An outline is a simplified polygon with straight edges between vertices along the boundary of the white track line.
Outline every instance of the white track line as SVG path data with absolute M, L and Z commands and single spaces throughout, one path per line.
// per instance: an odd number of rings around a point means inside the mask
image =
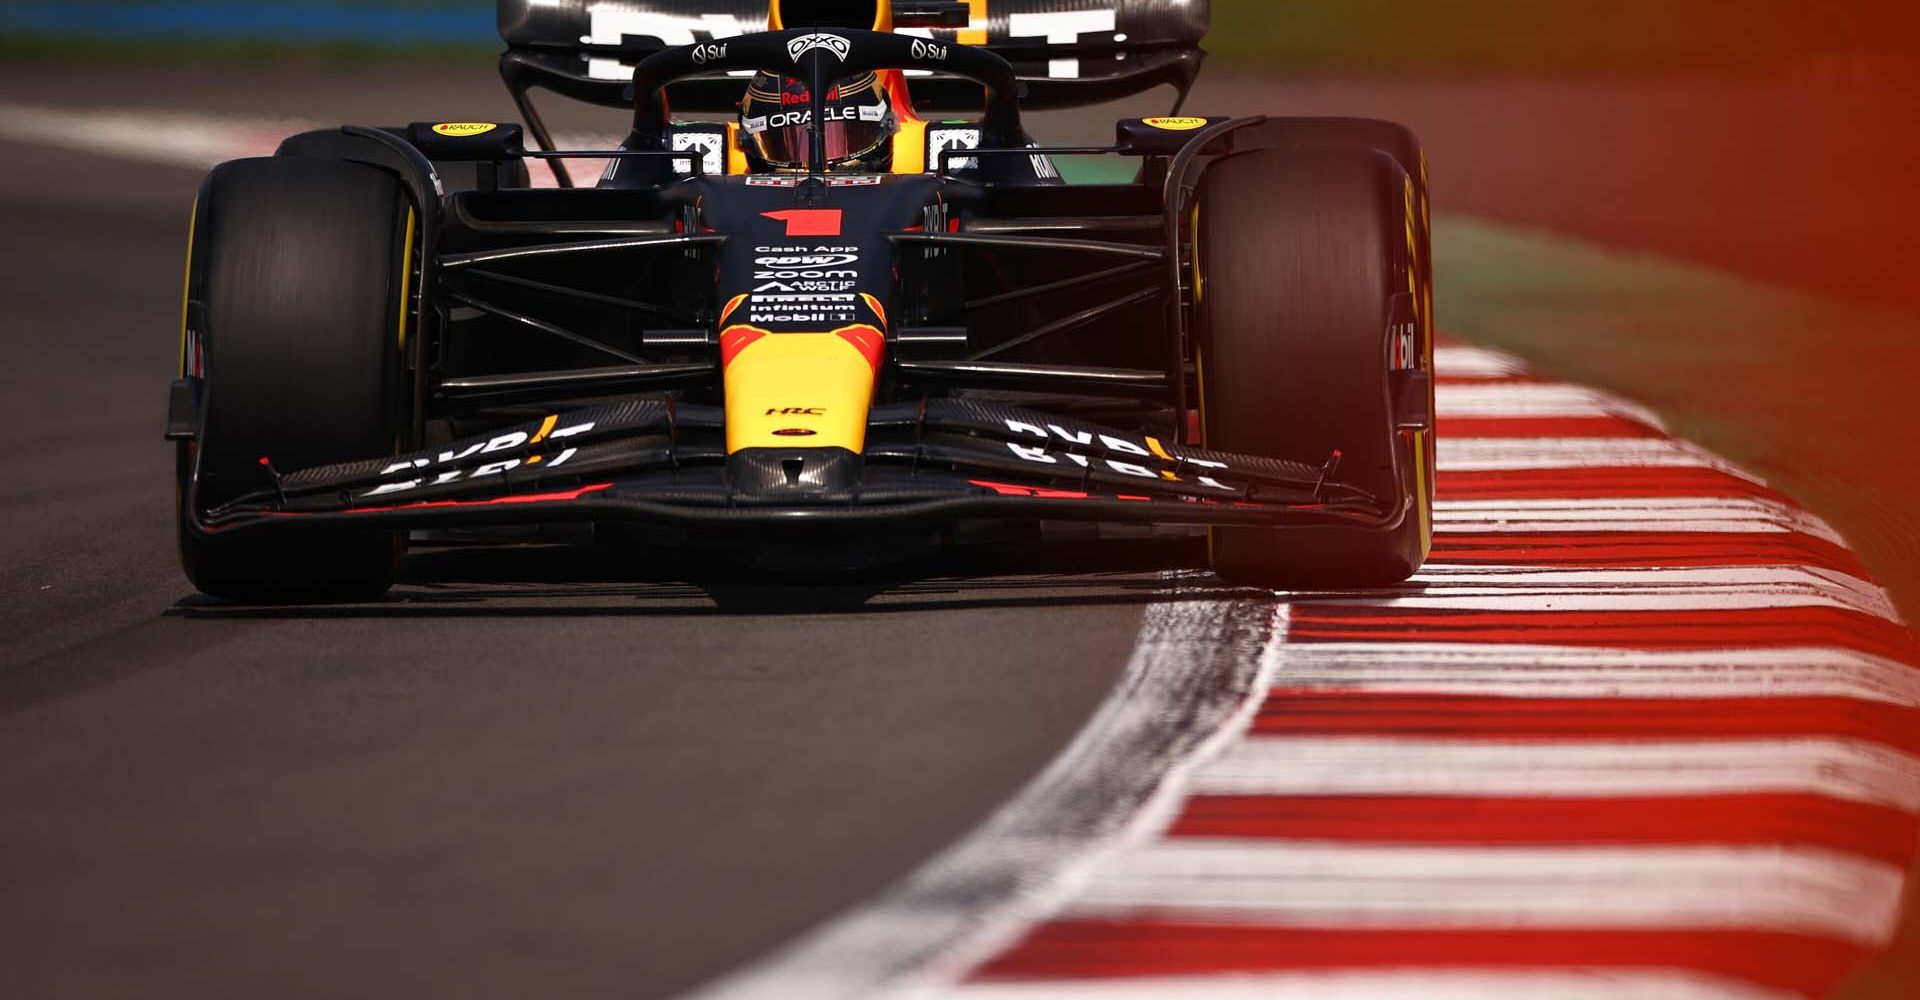
M 1920 759 L 1877 743 L 1841 738 L 1789 737 L 1725 740 L 1492 741 L 1468 738 L 1294 737 L 1252 735 L 1195 774 L 1195 793 L 1239 795 L 1316 796 L 1470 795 L 1508 797 L 1590 797 L 1702 795 L 1764 792 L 1805 793 L 1920 812 Z
M 1690 651 L 1648 651 L 1517 645 L 1497 648 L 1468 643 L 1316 643 L 1287 648 L 1274 677 L 1278 687 L 1380 693 L 1549 698 L 1662 698 L 1683 699 L 1826 696 L 1920 707 L 1920 672 L 1909 665 L 1862 653 L 1827 648 Z
M 1820 518 L 1792 506 L 1762 498 L 1609 498 L 1605 499 L 1477 500 L 1441 500 L 1434 504 L 1436 531 L 1461 533 L 1596 532 L 1683 533 L 1800 533 L 1837 545 L 1844 544 L 1838 533 Z
M 986 982 L 963 984 L 939 995 L 955 1000 L 1799 1000 L 1795 995 L 1707 977 L 1639 971 L 1547 972 L 1464 972 L 1434 969 L 1408 971 L 1287 973 L 1030 982 Z
M 1524 374 L 1524 368 L 1515 358 L 1500 352 L 1475 347 L 1452 346 L 1436 348 L 1434 352 L 1435 373 L 1439 376 L 1460 378 L 1471 377 L 1494 378 Z
M 1295 603 L 1397 608 L 1588 611 L 1603 610 L 1758 609 L 1774 607 L 1835 607 L 1898 622 L 1898 614 L 1885 591 L 1857 578 L 1827 570 L 1798 567 L 1687 568 L 1642 570 L 1544 570 L 1537 567 L 1483 566 L 1432 568 L 1398 587 L 1368 592 L 1295 597 Z
M 1671 439 L 1659 438 L 1441 438 L 1438 444 L 1438 467 L 1443 471 L 1504 471 L 1591 468 L 1643 468 L 1700 467 L 1713 468 L 1751 479 L 1732 464 L 1694 446 Z
M 1650 410 L 1599 391 L 1560 383 L 1514 383 L 1485 385 L 1440 384 L 1436 389 L 1436 409 L 1440 417 L 1584 417 L 1623 416 L 1657 427 L 1663 426 Z
M 1266 651 L 1285 609 L 1269 602 L 1176 599 L 1148 606 L 1133 655 L 1120 683 L 1072 745 L 1024 790 L 977 830 L 902 883 L 760 962 L 692 994 L 695 1000 L 833 1000 L 950 981 L 1011 943 L 1016 934 L 1066 903 L 1096 865 L 1123 846 L 1149 838 L 1171 820 L 1193 768 L 1224 751 L 1248 726 L 1270 683 Z
M 1811 848 L 1697 846 L 1612 848 L 1564 847 L 1439 847 L 1290 841 L 1178 838 L 1135 850 L 1105 867 L 1067 914 L 1080 919 L 1145 916 L 1265 925 L 1374 928 L 1665 928 L 1766 930 L 1811 933 L 1872 945 L 1883 943 L 1897 915 L 1904 873 L 1891 865 Z

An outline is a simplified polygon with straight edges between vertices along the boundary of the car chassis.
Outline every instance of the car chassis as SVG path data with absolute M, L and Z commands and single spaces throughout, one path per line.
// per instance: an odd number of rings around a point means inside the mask
M 1408 487 L 1379 496 L 1340 480 L 1340 453 L 1273 457 L 1226 454 L 1195 446 L 1198 402 L 1192 327 L 1194 272 L 1188 223 L 1199 178 L 1211 161 L 1250 151 L 1321 143 L 1342 130 L 1397 157 L 1411 176 L 1424 170 L 1385 124 L 1356 119 L 1184 118 L 1182 131 L 1123 120 L 1113 145 L 1043 148 L 1025 140 L 1011 66 L 995 54 L 956 46 L 936 67 L 901 35 L 843 30 L 855 50 L 832 70 L 927 67 L 976 81 L 986 90 L 985 144 L 939 153 L 923 224 L 881 233 L 893 255 L 883 358 L 863 449 L 727 447 L 727 411 L 713 403 L 725 379 L 724 309 L 711 275 L 732 233 L 707 231 L 690 197 L 704 190 L 700 157 L 666 147 L 665 85 L 687 76 L 735 68 L 826 74 L 824 57 L 788 58 L 792 31 L 737 37 L 725 55 L 694 61 L 694 45 L 660 51 L 635 70 L 635 140 L 620 150 L 526 150 L 514 125 L 463 145 L 424 129 L 336 128 L 290 137 L 275 154 L 368 163 L 400 179 L 418 216 L 406 365 L 411 382 L 408 451 L 315 468 L 282 470 L 263 454 L 256 487 L 203 507 L 197 461 L 188 459 L 182 528 L 203 537 L 538 523 L 639 521 L 678 526 L 847 528 L 974 519 L 1393 530 L 1409 516 Z M 998 161 L 1096 153 L 1141 161 L 1133 183 L 1064 186 L 996 175 Z M 523 186 L 527 160 L 628 160 L 659 178 L 640 188 L 543 190 Z M 1413 367 L 1395 373 L 1386 402 L 1400 430 L 1431 430 L 1431 375 Z M 193 442 L 206 388 L 196 370 L 173 383 L 168 438 Z M 1382 344 L 1398 336 L 1431 338 L 1429 302 L 1402 295 Z M 782 193 L 802 204 L 827 204 L 841 195 L 817 169 Z M 1006 274 L 1009 261 L 1044 280 L 974 291 L 977 274 Z M 472 175 L 471 186 L 443 183 L 454 170 Z

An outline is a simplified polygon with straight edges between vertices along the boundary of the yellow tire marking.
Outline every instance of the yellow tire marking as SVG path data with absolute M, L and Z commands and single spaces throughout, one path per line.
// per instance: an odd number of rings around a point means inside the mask
M 1190 238 L 1192 242 L 1192 267 L 1194 278 L 1194 301 L 1196 305 L 1203 304 L 1205 283 L 1201 266 L 1200 207 L 1197 201 L 1192 210 L 1190 228 Z
M 407 345 L 410 308 L 412 260 L 412 256 L 416 232 L 416 214 L 410 204 L 408 210 L 406 234 L 404 242 L 402 266 L 403 270 L 398 321 L 398 347 L 404 352 Z
M 1199 447 L 1208 448 L 1207 413 L 1205 398 L 1204 350 L 1196 343 L 1194 352 L 1195 356 L 1198 410 L 1200 429 Z M 1218 539 L 1216 529 L 1210 526 L 1206 528 L 1206 544 L 1209 568 L 1217 566 L 1218 560 L 1217 545 Z
M 1416 508 L 1420 525 L 1423 560 L 1431 551 L 1433 529 L 1432 522 L 1432 506 L 1429 499 L 1426 440 L 1428 431 L 1416 431 L 1413 436 L 1413 446 L 1415 469 L 1415 488 L 1413 500 Z
M 198 196 L 196 195 L 190 215 L 186 258 L 181 299 L 181 310 L 179 344 L 179 355 L 180 377 L 185 378 L 189 373 L 187 369 L 188 359 L 187 352 L 189 309 L 195 233 L 197 226 L 197 216 Z
M 1208 447 L 1208 414 L 1205 397 L 1204 349 L 1198 338 L 1199 316 L 1195 316 L 1195 340 L 1193 347 L 1196 372 L 1196 398 L 1200 437 L 1198 444 L 1202 449 Z M 1192 262 L 1195 306 L 1201 306 L 1204 301 L 1204 280 L 1202 266 L 1201 204 L 1196 200 L 1191 212 L 1190 235 L 1192 246 Z M 1218 565 L 1218 534 L 1214 527 L 1208 526 L 1205 534 L 1209 568 Z M 1179 416 L 1184 422 L 1185 413 Z

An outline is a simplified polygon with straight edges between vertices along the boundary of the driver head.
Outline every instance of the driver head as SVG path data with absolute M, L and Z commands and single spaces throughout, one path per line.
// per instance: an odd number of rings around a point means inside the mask
M 891 167 L 892 139 L 898 129 L 898 120 L 876 74 L 869 72 L 837 81 L 825 97 L 825 161 L 829 170 L 851 172 L 885 172 Z M 803 80 L 762 72 L 753 78 L 741 107 L 741 134 L 746 153 L 759 169 L 802 170 L 810 167 L 814 137 L 811 117 L 809 88 Z

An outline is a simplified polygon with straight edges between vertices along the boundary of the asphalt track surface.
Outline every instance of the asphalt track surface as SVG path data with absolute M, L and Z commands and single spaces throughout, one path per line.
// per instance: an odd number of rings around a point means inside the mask
M 782 584 L 700 567 L 654 569 L 536 554 L 510 563 L 417 557 L 395 601 L 361 609 L 227 610 L 198 601 L 173 562 L 168 453 L 158 438 L 158 401 L 172 354 L 183 214 L 197 179 L 192 173 L 19 147 L 0 148 L 10 346 L 19 357 L 0 400 L 8 423 L 34 427 L 33 472 L 5 488 L 0 663 L 0 881 L 10 994 L 18 996 L 183 995 L 669 995 L 737 964 L 882 887 L 979 821 L 1060 750 L 1104 697 L 1128 656 L 1151 575 Z
M 0 541 L 0 803 L 0 886 L 11 989 L 20 995 L 257 994 L 668 995 L 736 966 L 894 880 L 977 823 L 1065 745 L 1118 676 L 1155 583 L 1146 565 L 1091 577 L 1077 560 L 1019 568 L 1038 572 L 792 584 L 707 568 L 532 553 L 508 563 L 443 554 L 414 559 L 398 599 L 372 608 L 275 611 L 218 608 L 194 598 L 172 562 L 168 454 L 158 437 L 161 390 L 174 357 L 179 259 L 193 172 L 0 144 L 8 366 L 0 419 L 33 432 L 15 444 L 19 474 L 0 493 L 9 530 Z M 395 118 L 398 92 L 415 94 L 398 118 L 483 117 L 504 112 L 479 72 L 440 82 L 267 72 L 239 82 L 210 70 L 40 74 L 0 73 L 10 98 L 345 119 Z M 1699 144 L 1670 191 L 1638 187 L 1643 200 L 1709 204 L 1626 240 L 1762 273 L 1772 258 L 1748 260 L 1713 150 Z M 1634 222 L 1589 199 L 1555 198 L 1554 157 L 1538 157 L 1530 185 L 1468 168 L 1441 182 L 1441 202 L 1603 236 Z M 1510 165 L 1473 138 L 1473 113 L 1429 138 Z M 1755 135 L 1775 103 L 1764 93 L 1730 105 Z M 1384 114 L 1440 98 L 1405 88 L 1378 96 Z M 1317 105 L 1364 103 L 1365 89 L 1316 95 L 1293 95 Z M 1889 301 L 1893 278 L 1861 279 L 1858 296 Z M 1801 237 L 1849 214 L 1808 208 Z M 1656 97 L 1616 91 L 1590 99 L 1620 106 Z M 1813 286 L 1844 292 L 1834 276 L 1796 268 Z M 1819 197 L 1846 201 L 1845 183 L 1821 183 Z

